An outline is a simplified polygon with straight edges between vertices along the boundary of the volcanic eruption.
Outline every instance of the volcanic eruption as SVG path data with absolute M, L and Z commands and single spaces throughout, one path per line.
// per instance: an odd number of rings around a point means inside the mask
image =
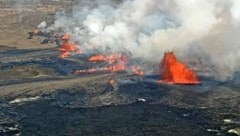
M 162 77 L 162 80 L 159 81 L 167 83 L 186 84 L 199 84 L 200 82 L 197 77 L 193 70 L 189 69 L 185 64 L 177 60 L 177 59 L 173 52 L 165 52 L 163 57 L 161 61 L 159 66 L 160 70 L 160 73 Z
M 81 51 L 79 49 L 77 45 L 72 43 L 68 40 L 70 40 L 70 35 L 68 34 L 64 34 L 61 40 L 62 40 L 62 43 L 59 49 L 61 52 L 59 56 L 59 57 L 64 58 L 68 57 L 70 56 L 72 52 L 76 52 L 76 53 L 80 54 Z
M 106 54 L 106 48 L 109 48 L 111 53 L 118 52 L 132 52 L 134 58 L 140 58 L 145 61 L 153 61 L 156 65 L 159 60 L 159 53 L 169 50 L 177 50 L 182 53 L 177 55 L 183 58 L 190 58 L 196 61 L 199 57 L 208 58 L 210 64 L 209 69 L 213 67 L 217 74 L 213 72 L 212 76 L 223 79 L 230 77 L 234 72 L 239 71 L 239 40 L 238 36 L 240 32 L 239 25 L 240 19 L 239 4 L 239 0 L 220 1 L 216 0 L 209 2 L 209 0 L 186 2 L 176 0 L 170 1 L 144 0 L 140 2 L 137 0 L 123 1 L 118 4 L 111 4 L 117 1 L 107 0 L 99 0 L 94 4 L 88 1 L 83 1 L 73 7 L 71 12 L 60 12 L 56 14 L 54 22 L 48 26 L 44 20 L 39 26 L 39 30 L 49 32 L 54 31 L 62 33 L 67 33 L 71 35 L 71 42 L 81 44 L 81 48 L 86 54 L 93 53 L 93 49 L 103 54 Z M 67 52 L 63 51 L 63 58 L 73 51 Z M 223 55 L 227 57 L 219 57 Z
M 239 46 L 240 24 L 240 0 L 203 0 L 199 1 L 159 0 L 99 0 L 95 1 L 81 0 L 55 0 L 45 1 L 54 4 L 42 8 L 40 3 L 32 7 L 28 5 L 21 13 L 4 8 L 1 30 L 9 35 L 2 34 L 0 48 L 0 94 L 1 98 L 0 115 L 0 132 L 4 135 L 27 135 L 36 133 L 36 135 L 159 135 L 233 135 L 226 132 L 239 132 L 240 128 L 239 122 L 240 116 L 239 100 L 240 73 L 232 73 L 240 69 L 240 50 Z M 31 29 L 34 24 L 43 19 L 48 19 L 39 25 L 38 30 L 29 32 L 29 42 L 22 40 L 21 34 Z M 229 74 L 233 74 L 233 77 L 222 81 L 218 77 L 225 77 Z M 63 7 L 59 7 L 59 3 L 64 3 Z M 57 45 L 50 44 L 55 41 Z M 7 1 L 18 1 L 16 0 L 3 0 Z
M 113 53 L 109 55 L 105 55 L 101 54 L 94 55 L 87 59 L 89 60 L 92 64 L 100 62 L 107 62 L 107 65 L 103 67 L 97 68 L 93 68 L 93 67 L 89 69 L 85 70 L 78 70 L 74 73 L 77 74 L 90 73 L 106 71 L 115 72 L 121 72 L 129 70 L 127 69 L 132 69 L 130 70 L 134 75 L 138 75 L 140 76 L 144 75 L 144 71 L 142 70 L 141 66 L 129 66 L 128 61 L 129 63 L 129 56 L 128 54 L 123 52 L 124 53 Z

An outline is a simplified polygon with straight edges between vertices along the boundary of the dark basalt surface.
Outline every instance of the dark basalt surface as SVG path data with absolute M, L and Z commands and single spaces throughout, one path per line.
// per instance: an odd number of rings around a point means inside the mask
M 155 136 L 156 135 L 187 135 L 191 136 L 198 135 L 213 135 L 210 133 L 205 131 L 205 127 L 208 126 L 216 127 L 213 121 L 206 117 L 203 117 L 198 113 L 185 109 L 173 108 L 159 104 L 155 105 L 144 103 L 140 103 L 140 102 L 127 105 L 111 106 L 98 107 L 90 108 L 64 108 L 56 106 L 50 104 L 51 100 L 45 100 L 35 102 L 20 106 L 15 110 L 18 112 L 26 116 L 19 121 L 19 125 L 22 127 L 21 132 L 24 135 L 29 135 L 33 134 L 40 135 L 97 135 L 95 136 L 109 135 L 113 136 L 132 135 L 140 136 L 149 135 Z M 188 116 L 184 116 L 186 113 Z
M 87 61 L 88 55 L 77 55 L 67 59 L 62 59 L 58 58 L 58 52 L 56 48 L 46 49 L 22 50 L 10 48 L 5 48 L 0 51 L 0 126 L 0 135 L 89 135 L 110 136 L 123 135 L 134 135 L 138 136 L 149 135 L 193 136 L 212 135 L 237 135 L 237 130 L 240 126 L 240 109 L 239 72 L 232 79 L 227 81 L 218 81 L 209 77 L 200 77 L 202 83 L 198 85 L 179 85 L 158 83 L 159 75 L 155 74 L 138 77 L 125 72 L 117 73 L 96 73 L 79 75 L 75 75 L 74 71 L 78 69 L 87 69 L 93 65 Z M 108 83 L 110 79 L 115 79 L 116 83 L 112 84 Z M 227 132 L 232 129 L 236 130 L 236 134 Z M 99 66 L 106 65 L 103 63 L 93 64 Z

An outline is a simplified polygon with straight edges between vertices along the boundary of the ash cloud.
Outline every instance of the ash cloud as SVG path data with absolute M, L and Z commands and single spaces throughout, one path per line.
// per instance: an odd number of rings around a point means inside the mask
M 55 23 L 50 26 L 47 30 L 60 30 L 72 34 L 72 41 L 80 43 L 81 48 L 86 52 L 94 48 L 97 48 L 102 51 L 109 47 L 112 51 L 131 51 L 134 57 L 141 58 L 147 61 L 151 61 L 155 63 L 159 63 L 164 51 L 173 50 L 178 57 L 187 62 L 205 58 L 205 62 L 210 62 L 216 72 L 216 76 L 223 78 L 230 77 L 234 72 L 239 70 L 240 50 L 239 46 L 240 40 L 239 36 L 240 34 L 240 0 L 191 0 L 187 1 L 183 0 L 127 0 L 123 1 L 119 4 L 115 4 L 116 1 L 108 0 L 100 0 L 92 2 L 81 0 L 79 4 L 73 7 L 71 13 L 61 12 L 56 14 L 56 18 Z

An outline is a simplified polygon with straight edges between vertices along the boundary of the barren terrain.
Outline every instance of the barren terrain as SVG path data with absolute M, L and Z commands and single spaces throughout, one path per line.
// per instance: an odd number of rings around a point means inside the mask
M 114 73 L 101 72 L 97 73 L 80 75 L 75 75 L 74 71 L 78 69 L 84 69 L 89 68 L 90 64 L 87 60 L 88 55 L 84 54 L 74 56 L 66 59 L 62 59 L 58 57 L 59 52 L 56 45 L 52 43 L 44 44 L 40 44 L 44 37 L 34 37 L 34 39 L 27 39 L 28 35 L 27 33 L 36 27 L 40 22 L 45 20 L 50 23 L 54 21 L 54 13 L 61 10 L 71 8 L 71 4 L 65 5 L 54 4 L 50 6 L 44 5 L 29 5 L 27 8 L 19 10 L 11 6 L 7 6 L 0 8 L 0 103 L 0 134 L 5 135 L 110 135 L 114 136 L 119 135 L 169 135 L 174 136 L 180 135 L 184 136 L 189 135 L 195 136 L 210 135 L 240 135 L 240 92 L 239 88 L 240 82 L 240 74 L 236 73 L 232 79 L 228 81 L 218 81 L 210 77 L 199 77 L 202 83 L 198 85 L 181 85 L 165 84 L 157 82 L 160 78 L 158 73 L 142 76 L 133 75 L 126 72 Z M 108 83 L 111 78 L 117 82 L 113 84 Z

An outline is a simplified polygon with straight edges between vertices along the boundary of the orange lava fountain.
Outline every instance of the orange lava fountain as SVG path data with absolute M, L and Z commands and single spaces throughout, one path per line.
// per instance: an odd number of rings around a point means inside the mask
M 178 61 L 173 52 L 165 52 L 164 55 L 163 59 L 161 61 L 159 66 L 160 68 L 160 73 L 162 77 L 162 81 L 161 79 L 160 82 L 168 83 L 185 84 L 199 84 L 200 82 L 197 77 L 194 71 L 190 69 L 183 63 Z

